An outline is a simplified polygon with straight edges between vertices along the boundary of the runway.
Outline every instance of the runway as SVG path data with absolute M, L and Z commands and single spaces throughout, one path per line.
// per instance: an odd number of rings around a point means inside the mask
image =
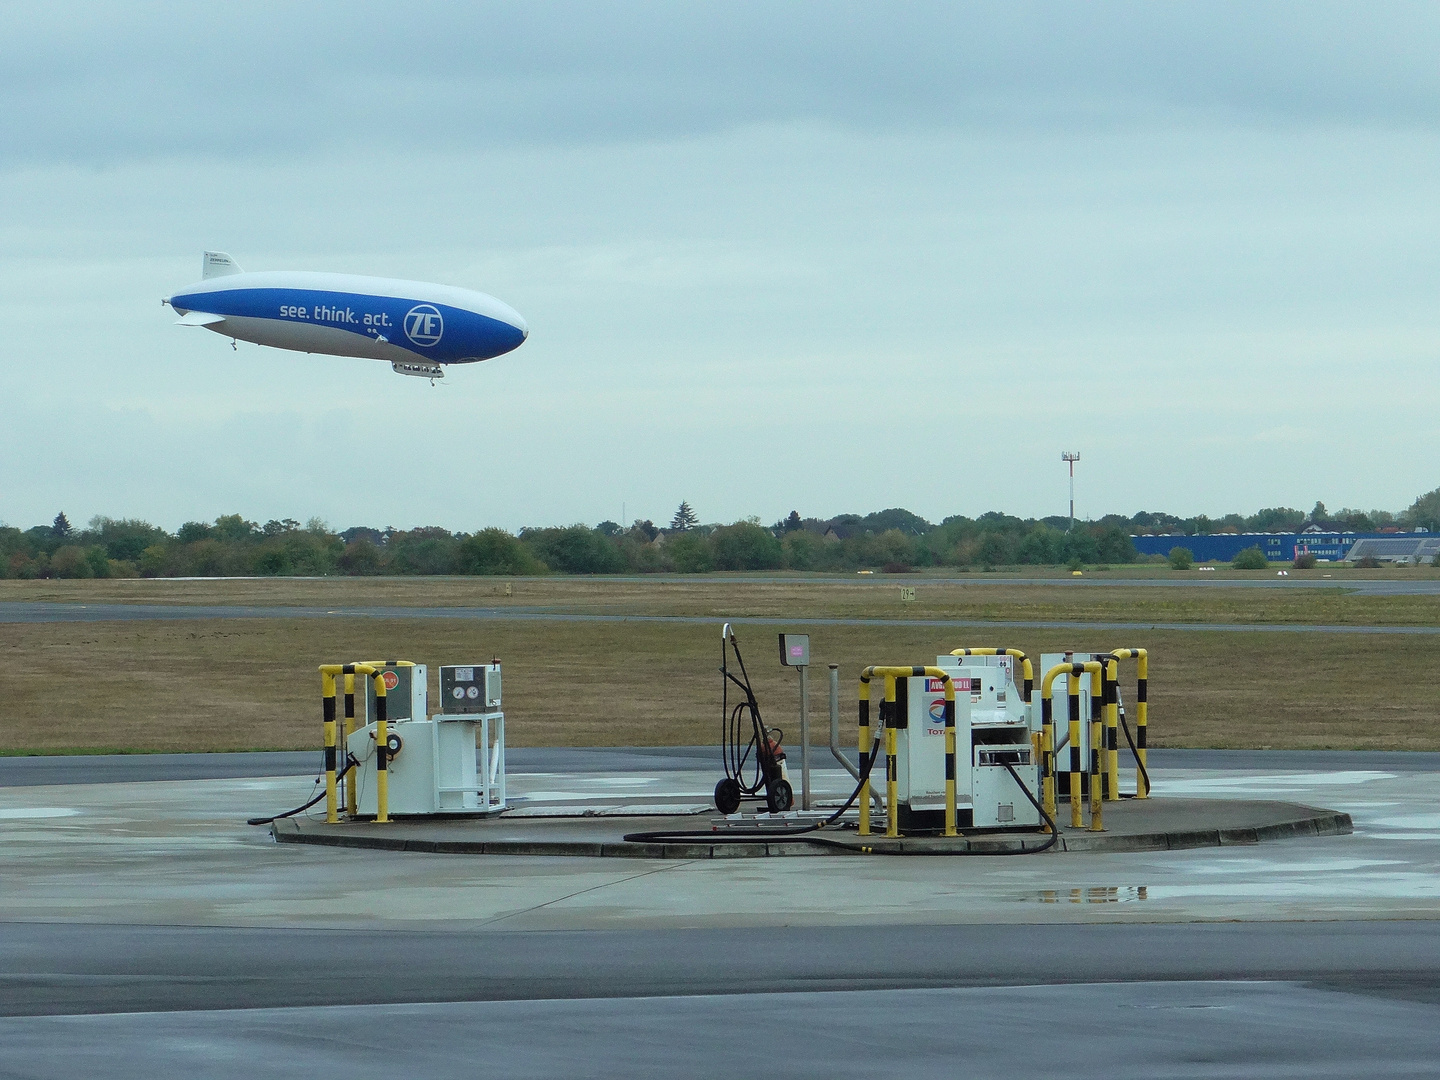
M 428 607 L 350 607 L 330 609 L 318 607 L 242 605 L 80 604 L 44 602 L 0 602 L 0 623 L 69 623 L 235 619 L 388 619 L 585 623 L 648 623 L 681 626 L 714 626 L 717 616 L 632 615 L 581 613 L 522 608 Z M 1103 630 L 1119 632 L 1172 631 L 1440 636 L 1440 626 L 1400 626 L 1261 623 L 925 619 L 913 618 L 736 616 L 724 620 L 738 625 L 799 627 L 843 626 L 1005 629 Z

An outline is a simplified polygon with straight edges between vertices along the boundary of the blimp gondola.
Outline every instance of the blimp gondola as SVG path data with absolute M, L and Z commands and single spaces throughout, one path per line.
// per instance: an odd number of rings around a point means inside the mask
M 201 326 L 232 339 L 293 351 L 388 361 L 396 373 L 433 379 L 443 377 L 445 366 L 483 361 L 513 351 L 528 338 L 528 326 L 517 312 L 493 296 L 457 287 L 431 283 L 340 274 L 294 271 L 244 272 L 227 253 L 204 252 L 201 281 L 164 299 L 185 326 Z

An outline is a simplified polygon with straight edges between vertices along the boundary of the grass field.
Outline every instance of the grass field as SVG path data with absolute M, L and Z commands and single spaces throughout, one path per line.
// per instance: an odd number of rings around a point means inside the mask
M 507 734 L 514 745 L 659 745 L 715 742 L 719 715 L 719 623 L 723 617 L 745 615 L 1234 622 L 1434 625 L 1440 621 L 1440 601 L 1432 597 L 1358 597 L 1328 590 L 1109 588 L 1000 581 L 946 586 L 917 579 L 918 602 L 900 604 L 895 580 L 805 579 L 767 584 L 712 578 L 655 581 L 416 579 L 309 581 L 160 582 L 156 581 L 0 582 L 0 601 L 296 604 L 310 606 L 472 606 L 714 616 L 715 625 L 364 618 L 0 624 L 4 678 L 0 701 L 0 753 L 111 749 L 158 751 L 312 747 L 320 742 L 318 664 L 385 655 L 435 664 L 501 658 L 505 663 Z M 1440 663 L 1440 636 L 1182 631 L 1126 633 L 1021 630 L 998 642 L 1031 652 L 1141 645 L 1151 650 L 1152 746 L 1440 749 L 1440 692 L 1431 680 Z M 826 724 L 826 662 L 842 666 L 842 732 L 851 734 L 855 675 L 867 663 L 923 663 L 952 648 L 996 643 L 996 632 L 899 626 L 809 627 L 812 640 L 812 727 L 821 742 Z M 795 673 L 779 668 L 773 629 L 742 626 L 739 632 L 767 719 L 792 731 L 799 703 Z M 1132 668 L 1121 681 L 1133 701 Z

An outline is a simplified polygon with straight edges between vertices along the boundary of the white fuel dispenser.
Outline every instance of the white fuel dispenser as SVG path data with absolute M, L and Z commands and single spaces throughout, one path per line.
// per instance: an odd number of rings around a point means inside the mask
M 504 753 L 504 714 L 501 708 L 501 670 L 499 663 L 443 666 L 439 669 L 441 712 L 428 714 L 426 666 L 383 667 L 387 690 L 388 808 L 389 815 L 480 814 L 497 812 L 507 807 Z M 371 817 L 377 812 L 376 731 L 373 689 L 367 698 L 366 724 L 346 739 L 347 751 L 360 762 L 355 772 L 357 814 Z M 391 711 L 392 699 L 403 716 Z

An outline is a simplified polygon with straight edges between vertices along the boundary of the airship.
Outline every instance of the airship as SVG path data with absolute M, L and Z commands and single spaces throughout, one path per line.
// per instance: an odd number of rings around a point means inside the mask
M 513 351 L 529 337 L 526 321 L 509 306 L 487 294 L 442 284 L 327 273 L 294 271 L 244 272 L 229 254 L 206 251 L 202 260 L 202 281 L 161 300 L 179 316 L 179 325 L 204 327 L 229 338 L 286 350 L 387 361 L 398 374 L 434 379 L 444 376 L 444 366 L 484 361 Z

